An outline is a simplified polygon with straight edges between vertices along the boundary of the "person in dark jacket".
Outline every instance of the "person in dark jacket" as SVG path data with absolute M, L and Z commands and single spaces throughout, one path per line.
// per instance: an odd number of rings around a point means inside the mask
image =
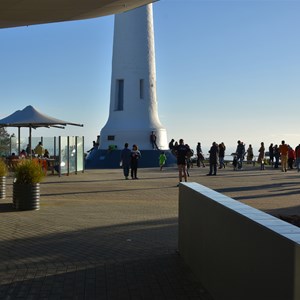
M 211 147 L 209 151 L 209 158 L 210 170 L 208 174 L 207 174 L 208 176 L 213 175 L 217 175 L 217 170 L 218 158 L 219 148 L 216 142 L 213 142 Z
M 184 140 L 182 139 L 180 139 L 178 145 L 174 147 L 175 153 L 177 157 L 177 163 L 179 175 L 179 182 L 182 182 L 183 177 L 184 179 L 184 181 L 187 182 L 187 157 L 190 150 L 189 146 L 184 144 Z M 179 185 L 180 184 L 176 185 L 179 186 Z
M 137 175 L 138 163 L 139 159 L 141 158 L 141 154 L 139 150 L 138 151 L 138 146 L 134 144 L 132 147 L 131 156 L 131 175 L 132 179 L 138 179 Z
M 224 168 L 225 168 L 225 165 L 224 160 L 226 147 L 224 143 L 223 142 L 218 146 L 219 148 L 219 169 Z
M 269 152 L 270 164 L 273 168 L 274 162 L 274 150 L 273 143 L 271 143 L 269 147 Z
M 288 155 L 288 163 L 289 169 L 293 169 L 294 163 L 296 158 L 294 149 L 293 148 L 289 146 Z
M 279 166 L 280 153 L 278 145 L 276 144 L 274 147 L 274 155 L 275 161 L 274 168 L 278 168 Z
M 121 165 L 123 169 L 123 173 L 126 180 L 128 179 L 130 166 L 131 160 L 131 151 L 132 150 L 128 149 L 128 143 L 125 143 L 124 148 L 121 152 Z
M 237 146 L 236 153 L 238 161 L 238 169 L 242 169 L 242 166 L 245 154 L 245 146 L 243 142 L 239 140 L 238 139 L 238 144 Z
M 152 131 L 150 137 L 150 141 L 152 145 L 152 147 L 154 150 L 158 150 L 159 149 L 156 142 L 157 140 L 157 139 L 156 135 L 154 131 Z

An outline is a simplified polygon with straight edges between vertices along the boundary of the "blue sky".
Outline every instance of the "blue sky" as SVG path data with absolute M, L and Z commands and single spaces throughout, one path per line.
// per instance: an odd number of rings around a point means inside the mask
M 154 4 L 154 22 L 156 53 L 157 83 L 157 94 L 160 120 L 167 130 L 169 140 L 182 138 L 195 149 L 197 141 L 202 142 L 203 148 L 208 149 L 213 141 L 226 143 L 228 150 L 234 148 L 238 139 L 253 145 L 256 152 L 262 140 L 268 146 L 271 142 L 278 143 L 283 139 L 294 147 L 300 143 L 300 132 L 297 125 L 300 111 L 300 0 L 290 1 L 245 1 L 162 0 Z M 89 20 L 50 24 L 0 30 L 0 98 L 1 104 L 0 119 L 30 104 L 42 112 L 54 117 L 84 124 L 84 128 L 70 127 L 63 131 L 58 129 L 39 129 L 33 132 L 33 136 L 84 135 L 88 148 L 97 136 L 107 120 L 109 111 L 113 26 L 114 16 L 110 16 Z M 22 136 L 28 134 L 28 130 L 22 129 Z

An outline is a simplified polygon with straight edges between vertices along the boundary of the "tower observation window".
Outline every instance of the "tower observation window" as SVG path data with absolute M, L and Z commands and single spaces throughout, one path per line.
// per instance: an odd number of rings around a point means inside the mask
M 144 79 L 140 79 L 140 87 L 139 85 L 140 89 L 140 99 L 144 99 Z
M 116 83 L 116 103 L 115 110 L 120 111 L 122 111 L 124 108 L 124 80 L 122 79 L 118 79 Z

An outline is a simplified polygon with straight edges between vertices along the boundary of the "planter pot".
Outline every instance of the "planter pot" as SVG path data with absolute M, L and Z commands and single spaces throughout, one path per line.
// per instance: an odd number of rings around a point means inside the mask
M 39 183 L 33 184 L 21 184 L 13 183 L 13 206 L 18 210 L 39 210 L 40 208 L 40 185 Z
M 0 179 L 0 199 L 5 199 L 6 195 L 6 178 L 5 176 L 1 176 Z

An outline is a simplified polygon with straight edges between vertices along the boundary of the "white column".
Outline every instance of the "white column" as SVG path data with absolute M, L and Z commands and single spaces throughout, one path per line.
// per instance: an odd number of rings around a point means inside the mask
M 100 135 L 100 149 L 106 149 L 111 145 L 117 145 L 118 149 L 122 149 L 125 142 L 131 145 L 136 143 L 141 150 L 153 150 L 152 145 L 150 142 L 150 135 L 153 130 L 157 137 L 157 144 L 160 149 L 168 149 L 167 131 L 161 124 L 159 120 L 156 93 L 156 77 L 155 56 L 152 3 L 150 4 L 115 16 L 113 53 L 111 86 L 110 107 L 108 121 L 102 129 Z

